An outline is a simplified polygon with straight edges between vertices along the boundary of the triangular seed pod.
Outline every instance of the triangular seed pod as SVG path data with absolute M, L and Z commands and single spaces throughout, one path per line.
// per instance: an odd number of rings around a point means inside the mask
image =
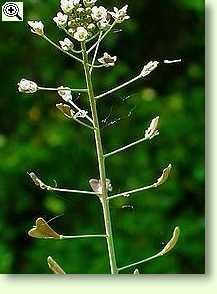
M 133 273 L 135 275 L 139 275 L 140 273 L 138 269 L 135 269 Z
M 56 107 L 68 118 L 73 118 L 74 114 L 74 112 L 69 105 L 61 103 L 60 104 L 56 104 Z
M 168 167 L 163 170 L 163 172 L 161 176 L 153 186 L 156 187 L 157 187 L 163 184 L 164 183 L 165 183 L 169 176 L 172 168 L 172 167 L 171 163 Z
M 43 218 L 38 218 L 36 221 L 36 226 L 35 226 L 30 230 L 28 231 L 28 235 L 35 238 L 50 238 L 59 239 L 62 237 L 58 233 L 53 230 Z
M 35 185 L 40 187 L 42 189 L 49 189 L 49 187 L 45 184 L 38 178 L 34 172 L 29 172 L 31 173 L 28 173 L 31 178 L 35 184 Z
M 180 232 L 179 226 L 178 228 L 177 226 L 174 230 L 173 235 L 171 239 L 166 245 L 160 253 L 160 255 L 163 255 L 167 253 L 173 249 L 177 242 L 179 238 Z
M 89 182 L 90 185 L 92 189 L 95 193 L 97 193 L 101 194 L 102 192 L 102 186 L 100 182 L 100 180 L 95 179 L 91 179 Z M 109 179 L 106 179 L 106 187 L 108 191 L 112 191 L 112 187 L 111 182 Z
M 145 138 L 148 139 L 146 140 L 151 139 L 156 136 L 159 135 L 159 132 L 157 128 L 158 128 L 159 120 L 159 116 L 155 118 L 151 121 L 149 128 L 145 131 Z
M 60 274 L 64 275 L 65 273 L 64 271 L 58 264 L 54 259 L 53 261 L 53 258 L 49 256 L 47 259 L 48 265 L 51 270 L 52 271 L 54 271 L 52 272 L 56 274 Z

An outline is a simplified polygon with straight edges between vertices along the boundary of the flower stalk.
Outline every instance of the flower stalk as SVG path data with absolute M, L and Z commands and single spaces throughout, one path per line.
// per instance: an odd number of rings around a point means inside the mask
M 118 272 L 116 261 L 112 230 L 110 213 L 106 183 L 106 178 L 105 163 L 101 136 L 99 123 L 97 111 L 96 100 L 94 96 L 94 92 L 92 82 L 88 58 L 88 55 L 85 43 L 83 41 L 81 44 L 82 49 L 83 63 L 85 74 L 88 92 L 89 102 L 90 103 L 93 120 L 93 125 L 95 129 L 94 131 L 98 162 L 99 171 L 102 188 L 102 194 L 101 201 L 103 210 L 104 220 L 107 237 L 107 243 L 109 255 L 111 272 L 113 274 L 117 274 Z
M 120 197 L 129 197 L 134 194 L 153 188 L 157 188 L 166 182 L 170 174 L 172 167 L 170 163 L 163 171 L 161 175 L 154 184 L 135 189 L 110 196 L 109 194 L 112 190 L 112 185 L 106 174 L 105 160 L 110 157 L 137 145 L 145 141 L 150 140 L 159 134 L 158 128 L 159 116 L 154 118 L 145 132 L 144 137 L 132 143 L 104 155 L 101 132 L 98 115 L 97 106 L 97 101 L 102 98 L 111 94 L 149 75 L 152 71 L 156 69 L 159 63 L 158 61 L 151 61 L 145 65 L 140 73 L 130 80 L 106 92 L 96 96 L 93 85 L 92 78 L 93 68 L 107 68 L 115 66 L 117 60 L 117 56 L 112 56 L 106 52 L 101 58 L 97 58 L 100 44 L 107 35 L 115 26 L 130 18 L 127 13 L 128 5 L 126 5 L 120 9 L 114 7 L 113 11 L 109 11 L 105 7 L 96 5 L 97 0 L 61 0 L 60 5 L 63 12 L 58 12 L 53 19 L 59 29 L 63 30 L 70 38 L 66 38 L 59 42 L 59 46 L 46 36 L 44 32 L 44 24 L 40 21 L 29 21 L 28 23 L 33 33 L 43 38 L 56 48 L 61 52 L 77 61 L 82 65 L 84 70 L 86 87 L 82 89 L 61 86 L 57 88 L 51 87 L 40 87 L 33 81 L 22 79 L 18 85 L 19 92 L 28 94 L 32 94 L 40 90 L 57 92 L 58 94 L 65 102 L 56 104 L 57 109 L 66 117 L 75 121 L 81 125 L 90 129 L 94 133 L 99 176 L 99 178 L 89 180 L 89 184 L 93 191 L 86 191 L 74 189 L 68 189 L 49 186 L 36 176 L 35 172 L 30 172 L 29 175 L 36 186 L 46 191 L 61 192 L 65 193 L 89 195 L 93 196 L 101 202 L 105 229 L 104 234 L 66 235 L 58 234 L 42 217 L 36 219 L 35 225 L 28 231 L 28 235 L 32 238 L 61 240 L 70 239 L 97 238 L 103 238 L 106 240 L 111 274 L 119 274 L 120 271 L 130 268 L 159 257 L 169 252 L 176 244 L 178 240 L 180 232 L 179 227 L 176 227 L 170 240 L 160 252 L 152 256 L 137 262 L 121 267 L 117 267 L 116 254 L 114 244 L 110 211 L 110 200 L 116 199 Z M 81 109 L 73 100 L 72 92 L 83 93 L 87 95 L 91 112 L 89 117 L 87 109 Z M 56 274 L 65 274 L 65 272 L 53 258 L 49 256 L 47 260 L 49 268 Z M 80 50 L 74 50 L 74 43 L 70 40 L 72 39 L 80 45 Z M 168 63 L 179 62 L 180 60 L 169 61 L 165 59 L 164 63 Z M 134 274 L 139 274 L 138 269 L 135 269 Z M 92 46 L 88 43 L 95 39 Z M 78 58 L 75 54 L 81 54 Z M 92 57 L 89 55 L 93 51 Z M 98 64 L 95 63 L 97 59 Z

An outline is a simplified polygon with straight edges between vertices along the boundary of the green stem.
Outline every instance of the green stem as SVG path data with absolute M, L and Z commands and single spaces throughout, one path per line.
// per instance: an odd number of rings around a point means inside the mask
M 125 151 L 125 150 L 130 148 L 143 142 L 147 140 L 148 139 L 144 137 L 144 138 L 141 139 L 134 142 L 130 144 L 120 148 L 110 153 L 104 155 L 105 158 L 107 158 L 123 151 Z
M 95 138 L 97 153 L 98 162 L 100 177 L 102 188 L 101 200 L 103 211 L 105 227 L 107 238 L 107 245 L 109 254 L 110 266 L 112 274 L 118 274 L 118 271 L 116 261 L 113 239 L 111 221 L 110 216 L 110 212 L 108 198 L 106 183 L 105 158 L 104 157 L 102 143 L 100 129 L 98 117 L 95 97 L 91 77 L 87 51 L 86 46 L 83 41 L 81 44 L 82 49 L 83 63 L 85 74 L 88 91 L 89 100 L 92 114 Z
M 119 268 L 118 271 L 121 271 L 129 268 L 132 267 L 136 266 L 149 261 L 159 257 L 162 256 L 161 252 L 157 254 L 148 258 L 142 260 L 138 262 L 133 263 L 123 267 Z

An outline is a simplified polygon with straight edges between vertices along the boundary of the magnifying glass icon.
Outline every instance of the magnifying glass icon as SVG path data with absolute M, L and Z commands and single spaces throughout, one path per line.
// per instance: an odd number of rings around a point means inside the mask
M 3 14 L 4 12 L 5 16 L 10 17 L 16 17 L 20 20 L 22 20 L 22 18 L 19 14 L 19 8 L 17 4 L 8 2 L 9 3 L 6 3 L 3 7 Z

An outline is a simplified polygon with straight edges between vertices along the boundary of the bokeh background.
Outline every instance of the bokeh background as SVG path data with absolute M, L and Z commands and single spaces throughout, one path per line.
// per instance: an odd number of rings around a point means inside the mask
M 142 274 L 201 274 L 205 272 L 204 174 L 204 3 L 200 0 L 132 0 L 128 2 L 131 19 L 120 26 L 124 31 L 112 33 L 103 44 L 100 53 L 107 52 L 118 56 L 119 62 L 115 68 L 98 70 L 94 76 L 95 90 L 99 93 L 135 76 L 147 61 L 182 58 L 182 64 L 162 65 L 148 77 L 123 90 L 103 99 L 99 103 L 100 120 L 103 130 L 104 147 L 107 152 L 140 138 L 154 116 L 160 115 L 160 136 L 152 140 L 111 158 L 107 162 L 108 177 L 112 180 L 114 192 L 124 191 L 150 184 L 159 177 L 163 168 L 172 163 L 173 169 L 170 179 L 157 190 L 150 190 L 131 198 L 114 200 L 111 204 L 112 219 L 118 264 L 122 266 L 154 254 L 162 248 L 171 236 L 175 226 L 179 225 L 181 229 L 181 237 L 174 251 L 167 255 L 138 267 Z M 66 272 L 75 274 L 101 274 L 110 272 L 105 240 L 79 240 L 51 241 L 32 239 L 26 234 L 40 215 L 47 220 L 60 215 L 51 224 L 56 230 L 64 234 L 102 233 L 104 228 L 100 204 L 94 197 L 46 192 L 35 187 L 26 173 L 33 170 L 47 183 L 51 185 L 56 181 L 59 187 L 69 187 L 81 189 L 89 189 L 88 182 L 90 178 L 97 177 L 97 169 L 94 142 L 91 132 L 68 120 L 59 113 L 54 105 L 61 101 L 56 93 L 38 92 L 33 95 L 25 95 L 18 93 L 16 84 L 23 77 L 36 81 L 41 86 L 59 86 L 84 87 L 84 77 L 81 66 L 65 56 L 61 55 L 45 41 L 32 34 L 25 23 L 1 23 L 1 35 L 0 54 L 1 58 L 0 133 L 0 230 L 1 234 L 0 247 L 0 272 L 25 274 L 50 273 L 45 260 L 50 255 L 62 265 Z M 25 0 L 24 4 L 25 8 L 25 19 L 41 19 L 45 24 L 47 35 L 56 41 L 63 39 L 63 33 L 57 29 L 52 20 L 58 9 L 59 1 Z M 97 3 L 110 7 L 124 5 L 127 1 L 113 0 L 104 0 Z M 87 107 L 87 98 L 83 95 L 76 101 L 80 106 Z M 132 269 L 122 273 L 132 273 Z

